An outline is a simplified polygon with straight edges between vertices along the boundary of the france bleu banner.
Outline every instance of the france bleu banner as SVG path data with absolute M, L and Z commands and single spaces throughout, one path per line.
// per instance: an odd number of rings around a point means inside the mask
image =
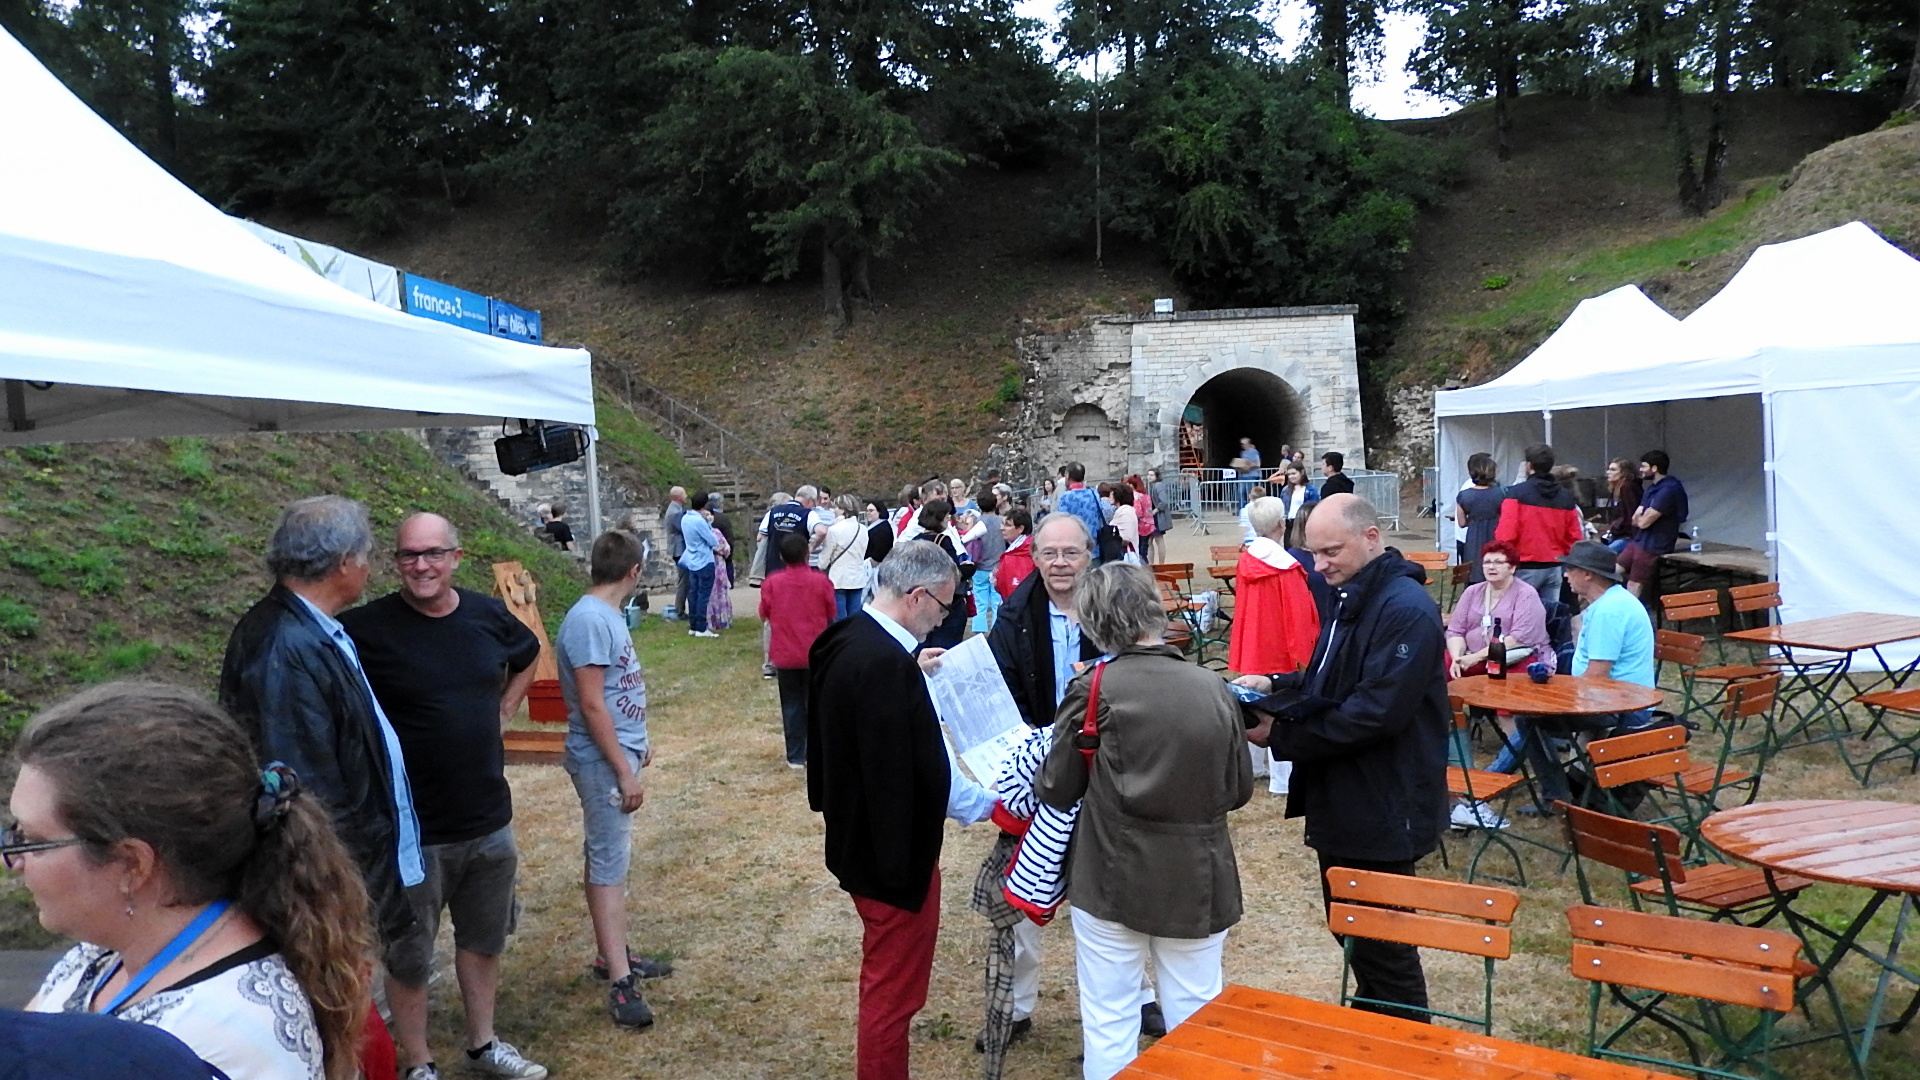
M 409 273 L 404 273 L 406 310 L 411 314 L 452 324 L 484 334 L 489 333 L 490 320 L 489 301 L 487 297 Z
M 526 310 L 497 299 L 491 299 L 491 323 L 493 335 L 522 341 L 534 344 L 542 344 L 542 328 L 540 312 Z

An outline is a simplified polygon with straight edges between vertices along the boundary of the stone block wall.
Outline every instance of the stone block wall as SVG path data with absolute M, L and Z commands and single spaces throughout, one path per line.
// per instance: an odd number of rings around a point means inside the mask
M 1314 451 L 1341 450 L 1352 468 L 1366 467 L 1351 305 L 1299 308 L 1242 309 L 1101 317 L 1082 328 L 1059 333 L 1029 335 L 1018 339 L 1020 358 L 1028 374 L 1026 399 L 1007 446 L 996 449 L 996 460 L 1016 483 L 1034 482 L 1068 459 L 1086 462 L 1090 475 L 1117 475 L 1178 463 L 1178 424 L 1185 407 L 1208 381 L 1227 372 L 1252 372 L 1273 390 L 1277 405 L 1296 420 L 1297 441 Z M 1106 419 L 1103 433 L 1089 407 Z

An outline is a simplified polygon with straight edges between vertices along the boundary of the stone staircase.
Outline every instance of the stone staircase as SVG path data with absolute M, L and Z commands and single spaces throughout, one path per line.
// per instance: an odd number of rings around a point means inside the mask
M 697 472 L 708 490 L 722 493 L 728 506 L 759 509 L 766 497 L 777 491 L 789 491 L 802 482 L 801 473 L 686 403 L 675 398 L 627 370 L 611 364 L 596 364 L 596 379 L 600 389 L 627 407 L 637 418 L 673 442 L 686 463 Z

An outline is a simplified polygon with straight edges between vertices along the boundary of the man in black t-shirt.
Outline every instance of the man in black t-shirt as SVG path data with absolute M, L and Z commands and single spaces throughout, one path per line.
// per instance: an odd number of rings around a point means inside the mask
M 548 507 L 547 520 L 542 524 L 549 540 L 562 550 L 570 552 L 574 550 L 574 536 L 568 524 L 564 519 L 566 508 L 564 502 L 555 502 Z
M 548 1074 L 492 1032 L 493 1004 L 506 935 L 512 931 L 516 852 L 511 825 L 511 793 L 505 777 L 501 729 L 526 698 L 540 641 L 501 601 L 451 584 L 462 555 L 454 526 L 436 514 L 416 514 L 401 522 L 394 557 L 403 588 L 340 616 L 360 655 L 367 678 L 400 739 L 421 828 L 426 881 L 408 891 L 419 922 L 410 937 L 397 941 L 388 953 L 387 991 L 403 1078 L 433 1080 L 438 1077 L 427 1041 L 428 976 L 432 970 L 434 942 L 443 906 L 452 913 L 462 996 L 470 1005 L 466 1020 L 469 1069 L 495 1076 L 539 1080 Z

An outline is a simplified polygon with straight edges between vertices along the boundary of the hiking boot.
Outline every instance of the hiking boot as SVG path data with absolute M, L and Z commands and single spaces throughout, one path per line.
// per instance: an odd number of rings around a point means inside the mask
M 649 980 L 673 976 L 674 970 L 671 962 L 654 960 L 637 955 L 629 946 L 628 951 L 628 962 L 630 971 L 642 980 Z M 590 966 L 590 974 L 596 981 L 606 981 L 609 977 L 609 969 L 605 959 L 597 956 Z
M 637 979 L 632 973 L 626 977 L 612 983 L 609 989 L 609 1006 L 612 1019 L 617 1026 L 635 1029 L 648 1029 L 655 1023 L 655 1018 L 640 991 Z
M 467 1050 L 468 1071 L 484 1075 L 512 1080 L 544 1080 L 548 1075 L 548 1068 L 526 1060 L 514 1046 L 497 1037 L 486 1046 L 477 1050 Z
M 1509 828 L 1511 823 L 1507 818 L 1494 811 L 1482 801 L 1456 803 L 1451 812 L 1450 819 L 1452 829 L 1467 830 L 1476 828 L 1502 830 Z

